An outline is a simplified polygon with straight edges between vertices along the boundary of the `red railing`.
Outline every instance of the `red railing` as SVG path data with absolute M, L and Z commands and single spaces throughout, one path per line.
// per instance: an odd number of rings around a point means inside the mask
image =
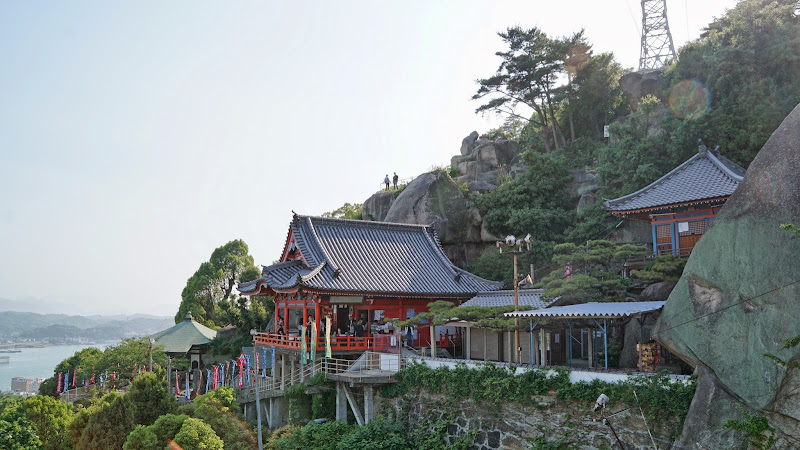
M 371 337 L 361 337 L 336 335 L 331 337 L 331 351 L 348 351 L 352 350 L 359 351 L 373 350 L 380 347 L 382 351 L 388 351 L 386 347 L 392 347 L 391 335 L 375 335 Z M 301 350 L 301 337 L 289 335 L 289 336 L 272 333 L 257 332 L 254 336 L 254 341 L 255 345 L 274 346 L 284 348 Z M 317 341 L 317 350 L 326 348 L 324 337 L 320 337 Z M 399 338 L 397 338 L 394 346 L 398 346 Z M 307 344 L 310 344 L 310 339 L 307 339 Z

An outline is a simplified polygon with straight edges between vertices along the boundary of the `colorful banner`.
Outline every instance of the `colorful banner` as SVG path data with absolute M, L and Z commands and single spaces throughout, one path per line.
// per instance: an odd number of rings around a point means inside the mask
M 307 362 L 307 354 L 306 331 L 306 327 L 302 325 L 301 330 L 301 357 L 300 361 L 301 365 L 305 365 Z
M 328 358 L 332 358 L 331 345 L 330 335 L 331 325 L 331 319 L 328 315 L 328 317 L 326 317 L 326 328 L 325 332 L 326 336 L 326 345 L 325 356 Z
M 245 369 L 246 373 L 245 380 L 245 385 L 249 385 L 250 383 L 251 362 L 250 357 L 249 355 L 245 355 Z
M 68 383 L 69 371 L 68 371 L 63 374 L 64 383 L 63 384 L 63 392 L 66 393 L 67 393 L 68 389 L 69 381 Z
M 207 369 L 207 375 L 205 391 L 207 393 L 209 390 L 210 381 L 212 377 L 210 369 Z
M 189 377 L 189 373 L 188 370 L 185 376 L 185 398 L 190 400 L 191 396 L 190 385 Z
M 59 372 L 58 377 L 56 393 L 60 393 L 62 389 L 62 374 L 60 373 Z
M 271 353 L 271 371 L 274 375 L 275 372 L 275 368 L 274 370 L 275 365 L 276 355 L 276 349 L 273 345 Z
M 265 346 L 262 350 L 263 352 L 263 359 L 262 357 L 263 363 L 262 374 L 262 378 L 266 378 L 267 360 L 267 350 Z
M 315 361 L 317 346 L 317 338 L 318 334 L 316 324 L 316 322 L 312 322 L 311 331 L 311 339 L 310 346 L 311 344 L 310 355 L 310 360 L 313 364 L 314 359 Z
M 239 359 L 238 365 L 239 371 L 239 388 L 243 387 L 243 381 L 244 361 L 243 354 L 242 354 Z
M 76 388 L 77 386 L 77 368 L 75 368 L 73 374 L 73 388 Z
M 176 368 L 175 373 L 175 394 L 177 397 L 180 393 L 179 389 L 180 385 L 179 380 L 178 370 Z

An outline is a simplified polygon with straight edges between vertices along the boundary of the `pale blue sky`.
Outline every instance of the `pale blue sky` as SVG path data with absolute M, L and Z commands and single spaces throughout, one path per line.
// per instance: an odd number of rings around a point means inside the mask
M 320 214 L 350 202 L 362 202 L 377 190 L 385 174 L 396 171 L 403 179 L 449 161 L 471 130 L 483 132 L 496 125 L 498 120 L 474 115 L 474 80 L 492 74 L 499 62 L 493 53 L 503 48 L 495 33 L 512 25 L 537 26 L 552 35 L 566 35 L 584 28 L 597 53 L 611 50 L 625 67 L 638 65 L 640 12 L 638 0 L 548 2 L 530 1 L 457 1 L 345 1 L 293 2 L 256 1 L 84 2 L 0 2 L 0 299 L 43 299 L 69 305 L 74 312 L 175 314 L 185 281 L 216 247 L 238 237 L 246 240 L 258 264 L 269 264 L 278 257 L 293 210 L 303 214 Z M 697 37 L 702 27 L 736 1 L 668 1 L 669 19 L 676 47 Z M 32 310 L 46 313 L 32 300 Z

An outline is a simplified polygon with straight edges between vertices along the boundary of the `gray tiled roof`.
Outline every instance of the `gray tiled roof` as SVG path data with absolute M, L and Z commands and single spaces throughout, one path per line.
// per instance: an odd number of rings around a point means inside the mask
M 304 260 L 281 262 L 264 268 L 259 279 L 238 285 L 241 293 L 253 292 L 262 284 L 274 289 L 283 290 L 300 286 L 324 291 L 455 296 L 468 296 L 480 292 L 500 289 L 502 284 L 477 277 L 453 265 L 445 255 L 432 228 L 426 226 L 336 219 L 295 215 L 291 225 L 292 235 Z
M 688 160 L 656 181 L 634 193 L 615 199 L 605 201 L 605 209 L 613 212 L 617 212 L 656 208 L 667 205 L 728 196 L 734 192 L 743 178 L 745 170 L 718 154 L 701 146 L 700 151 Z
M 499 307 L 508 306 L 514 306 L 514 290 L 499 290 L 501 291 L 483 292 L 479 293 L 474 297 L 460 306 Z M 519 306 L 528 306 L 535 309 L 547 308 L 554 300 L 542 301 L 543 289 L 519 289 Z

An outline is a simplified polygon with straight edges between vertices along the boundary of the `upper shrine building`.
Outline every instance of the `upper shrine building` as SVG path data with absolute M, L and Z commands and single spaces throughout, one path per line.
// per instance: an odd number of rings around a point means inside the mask
M 387 345 L 400 346 L 389 319 L 408 319 L 428 310 L 428 303 L 439 300 L 447 300 L 459 304 L 481 292 L 499 290 L 503 283 L 485 280 L 454 266 L 446 256 L 432 228 L 427 226 L 326 218 L 295 215 L 290 225 L 285 245 L 278 263 L 264 267 L 260 278 L 239 285 L 238 289 L 244 296 L 272 296 L 276 306 L 274 323 L 267 332 L 255 334 L 255 344 L 291 352 L 300 350 L 299 328 L 303 324 L 314 323 L 320 331 L 316 349 L 324 349 L 326 345 L 325 335 L 322 328 L 326 318 L 331 318 L 331 353 L 353 354 Z M 423 324 L 416 335 L 420 341 L 417 345 L 429 345 L 429 328 Z
M 716 149 L 712 150 L 701 145 L 697 154 L 653 183 L 631 194 L 615 199 L 605 201 L 604 208 L 616 216 L 650 223 L 652 228 L 653 255 L 667 255 L 688 256 L 699 239 L 713 222 L 718 212 L 740 184 L 745 174 L 745 170 L 719 154 Z

